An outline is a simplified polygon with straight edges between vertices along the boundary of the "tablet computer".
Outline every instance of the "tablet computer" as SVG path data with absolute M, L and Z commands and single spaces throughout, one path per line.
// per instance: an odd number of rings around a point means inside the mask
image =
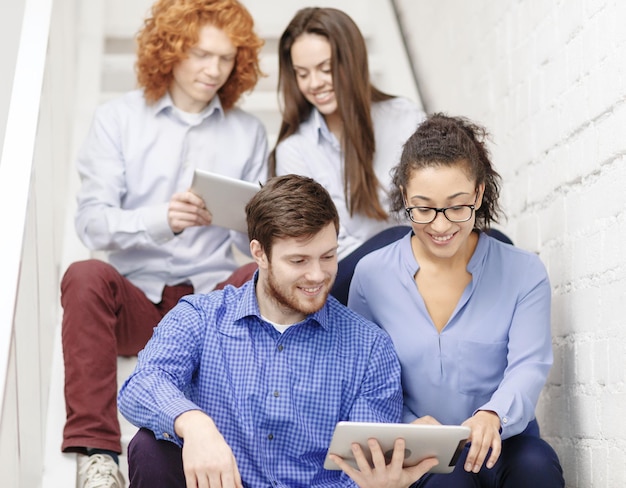
M 212 216 L 212 224 L 242 232 L 247 234 L 247 227 L 245 207 L 248 202 L 260 188 L 260 184 L 233 178 L 199 169 L 195 169 L 190 190 L 203 199 Z
M 402 424 L 355 422 L 342 421 L 337 423 L 325 461 L 324 468 L 330 470 L 336 470 L 340 469 L 327 455 L 332 453 L 341 457 L 353 466 L 357 467 L 350 445 L 355 442 L 361 445 L 368 460 L 371 464 L 371 455 L 367 445 L 368 438 L 377 438 L 386 459 L 390 463 L 395 440 L 402 437 L 405 441 L 405 457 L 403 466 L 413 466 L 425 458 L 434 457 L 438 458 L 439 464 L 431 469 L 430 473 L 448 473 L 452 471 L 470 435 L 470 428 L 465 426 L 445 425 Z

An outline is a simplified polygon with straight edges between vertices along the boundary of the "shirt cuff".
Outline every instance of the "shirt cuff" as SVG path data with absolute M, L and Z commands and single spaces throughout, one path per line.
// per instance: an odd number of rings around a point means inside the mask
M 493 399 L 484 405 L 477 409 L 474 413 L 475 414 L 479 411 L 491 411 L 496 413 L 500 420 L 500 434 L 503 439 L 508 437 L 509 426 L 515 423 L 515 421 L 512 417 L 512 409 L 511 411 L 512 401 L 506 402 L 509 404 L 503 404 L 501 397 L 499 402 L 497 402 Z
M 174 424 L 176 419 L 185 412 L 193 410 L 202 410 L 196 404 L 185 398 L 180 398 L 169 403 L 159 416 L 157 428 L 154 432 L 156 440 L 167 440 L 175 443 L 181 447 L 183 443 L 183 439 L 178 436 L 175 432 Z
M 143 221 L 147 232 L 156 244 L 162 244 L 169 241 L 174 238 L 174 234 L 168 223 L 167 214 L 169 202 L 166 203 L 148 207 L 142 209 L 143 216 Z

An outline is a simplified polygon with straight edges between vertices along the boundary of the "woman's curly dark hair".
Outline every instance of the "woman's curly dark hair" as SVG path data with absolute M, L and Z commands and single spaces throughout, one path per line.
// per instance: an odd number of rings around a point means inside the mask
M 404 192 L 412 175 L 413 171 L 428 167 L 443 165 L 444 166 L 463 165 L 477 185 L 484 184 L 485 188 L 481 207 L 476 210 L 475 227 L 481 230 L 489 229 L 492 222 L 497 222 L 502 212 L 499 202 L 500 186 L 501 177 L 493 167 L 486 144 L 489 134 L 485 128 L 463 117 L 453 117 L 438 112 L 429 116 L 417 129 L 404 145 L 400 162 L 392 171 L 393 188 L 390 196 L 392 212 L 402 212 L 405 207 L 405 197 Z
M 151 15 L 145 21 L 142 29 L 137 36 L 137 57 L 136 68 L 138 83 L 144 90 L 146 100 L 153 103 L 164 96 L 173 79 L 173 67 L 179 62 L 187 57 L 187 51 L 198 42 L 200 29 L 206 24 L 210 24 L 226 32 L 237 51 L 235 65 L 227 81 L 218 92 L 222 106 L 226 110 L 232 108 L 243 93 L 253 89 L 261 74 L 258 56 L 264 42 L 255 34 L 253 18 L 243 5 L 235 0 L 158 0 L 152 7 Z

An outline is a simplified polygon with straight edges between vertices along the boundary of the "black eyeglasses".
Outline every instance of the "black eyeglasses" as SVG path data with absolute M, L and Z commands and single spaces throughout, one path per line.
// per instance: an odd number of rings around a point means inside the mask
M 438 213 L 443 213 L 447 220 L 453 223 L 460 223 L 468 221 L 472 218 L 478 194 L 477 193 L 474 204 L 470 205 L 458 205 L 450 207 L 440 208 L 421 206 L 407 207 L 405 208 L 408 218 L 413 222 L 419 224 L 427 224 L 433 222 L 436 218 Z

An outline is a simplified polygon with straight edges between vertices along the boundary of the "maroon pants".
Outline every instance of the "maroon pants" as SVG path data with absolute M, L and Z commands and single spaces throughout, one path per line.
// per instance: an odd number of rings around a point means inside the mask
M 62 448 L 63 452 L 82 451 L 86 448 L 99 448 L 121 453 L 120 430 L 117 414 L 117 356 L 134 356 L 145 346 L 158 322 L 178 301 L 182 296 L 193 293 L 193 286 L 187 285 L 165 287 L 160 304 L 154 304 L 136 287 L 109 264 L 98 260 L 88 260 L 74 263 L 68 268 L 61 282 L 61 302 L 64 310 L 62 324 L 62 338 L 65 372 L 65 386 L 66 418 Z

